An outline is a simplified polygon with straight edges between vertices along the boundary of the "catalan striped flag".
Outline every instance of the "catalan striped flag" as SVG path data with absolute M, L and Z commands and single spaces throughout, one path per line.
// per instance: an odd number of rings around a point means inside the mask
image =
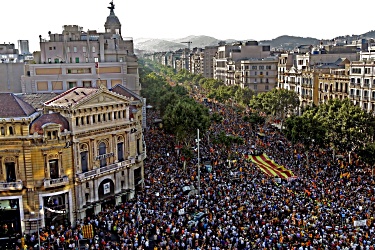
M 265 173 L 270 176 L 283 178 L 287 179 L 294 176 L 294 175 L 291 170 L 286 169 L 284 166 L 279 165 L 272 160 L 265 154 L 264 153 L 260 155 L 251 155 L 250 154 L 249 159 L 253 162 Z
M 92 239 L 94 237 L 94 233 L 93 226 L 90 224 L 86 225 L 83 225 L 82 228 L 83 237 L 88 239 Z

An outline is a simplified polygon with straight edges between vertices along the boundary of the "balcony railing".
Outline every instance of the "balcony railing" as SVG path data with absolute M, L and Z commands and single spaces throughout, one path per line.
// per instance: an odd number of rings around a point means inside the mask
M 23 186 L 23 185 L 22 181 L 17 181 L 15 182 L 0 182 L 0 191 L 4 191 L 17 190 L 22 190 Z
M 129 160 L 124 160 L 126 161 L 116 163 L 99 168 L 94 169 L 83 173 L 78 173 L 76 176 L 79 182 L 80 181 L 81 181 L 92 178 L 95 176 L 96 177 L 102 176 L 109 173 L 119 171 L 125 168 L 127 168 L 132 167 L 130 166 L 136 162 Z
M 143 161 L 146 157 L 146 153 L 144 152 L 136 156 L 136 161 L 139 162 Z
M 45 188 L 49 188 L 54 187 L 61 186 L 65 185 L 69 183 L 69 178 L 66 176 L 63 177 L 54 179 L 45 179 L 44 182 L 44 186 Z

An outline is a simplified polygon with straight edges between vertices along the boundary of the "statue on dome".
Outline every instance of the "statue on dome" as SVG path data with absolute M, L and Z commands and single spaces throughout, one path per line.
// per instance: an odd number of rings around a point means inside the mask
M 115 6 L 112 0 L 109 4 L 111 5 L 111 6 L 107 8 L 111 10 L 112 13 L 115 8 Z

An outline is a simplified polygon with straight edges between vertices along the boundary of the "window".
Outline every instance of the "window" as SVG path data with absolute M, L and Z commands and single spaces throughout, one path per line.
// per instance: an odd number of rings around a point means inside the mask
M 259 66 L 259 70 L 264 70 L 264 66 Z
M 52 61 L 52 59 L 50 58 L 48 58 L 48 63 L 51 63 Z
M 125 161 L 124 160 L 124 144 L 123 142 L 119 142 L 117 145 L 117 155 L 118 153 L 117 157 L 119 162 Z
M 9 129 L 9 135 L 14 135 L 14 131 L 13 127 L 10 126 Z
M 83 53 L 86 53 L 86 47 L 84 45 L 82 48 Z
M 103 142 L 102 141 L 99 145 L 99 156 L 105 155 L 106 153 L 106 144 Z M 106 166 L 106 159 L 105 157 L 101 157 L 100 160 L 100 167 L 102 167 Z
M 364 84 L 365 86 L 369 86 L 370 82 L 370 79 L 364 79 Z
M 70 47 L 68 45 L 67 48 L 66 47 L 68 54 L 70 51 Z
M 96 51 L 95 46 L 92 47 L 92 52 L 95 53 Z
M 6 180 L 8 182 L 15 182 L 16 180 L 16 173 L 15 162 L 6 162 L 5 164 Z
M 265 85 L 265 90 L 269 90 L 269 86 L 267 85 Z
M 88 163 L 87 159 L 88 153 L 89 152 L 85 151 L 80 153 L 81 159 L 81 163 L 82 173 L 84 173 L 88 171 Z
M 361 74 L 361 68 L 352 68 L 352 73 L 357 74 Z
M 73 48 L 73 52 L 76 53 L 77 51 L 77 47 L 75 45 Z
M 365 74 L 370 74 L 371 71 L 370 68 L 365 68 Z
M 76 87 L 76 82 L 68 82 L 68 88 L 70 89 Z
M 252 66 L 252 70 L 257 70 L 257 66 Z
M 79 63 L 79 57 L 76 57 L 75 59 L 75 63 Z
M 87 88 L 92 87 L 91 81 L 83 81 L 83 87 Z
M 52 50 L 52 47 L 49 47 L 49 50 Z
M 2 127 L 0 129 L 0 134 L 4 136 L 5 134 L 5 129 L 6 128 Z
M 58 161 L 57 159 L 51 159 L 53 160 L 49 160 L 49 164 L 50 176 L 51 179 L 55 179 L 59 178 L 59 174 Z

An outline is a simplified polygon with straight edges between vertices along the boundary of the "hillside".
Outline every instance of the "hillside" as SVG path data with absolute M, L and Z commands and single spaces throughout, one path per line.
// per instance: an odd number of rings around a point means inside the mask
M 202 36 L 196 36 L 192 35 L 184 38 L 176 39 L 139 39 L 134 41 L 135 49 L 150 52 L 158 52 L 175 51 L 182 48 L 187 48 L 189 44 L 185 42 L 191 42 L 190 47 L 191 49 L 196 47 L 199 48 L 203 48 L 207 46 L 213 46 L 218 45 L 219 42 L 222 41 L 213 37 L 201 35 Z M 308 37 L 304 37 L 292 36 L 284 35 L 271 40 L 263 40 L 259 41 L 259 45 L 270 45 L 274 49 L 278 49 L 291 50 L 301 45 L 317 45 L 322 41 L 315 38 Z M 355 35 L 349 36 L 349 35 L 337 37 L 338 38 L 344 38 L 350 43 L 352 40 L 360 38 L 375 38 L 375 31 L 370 31 L 361 35 Z M 224 41 L 228 43 L 238 41 L 233 39 L 228 39 Z M 247 39 L 246 41 L 254 40 L 252 39 Z

